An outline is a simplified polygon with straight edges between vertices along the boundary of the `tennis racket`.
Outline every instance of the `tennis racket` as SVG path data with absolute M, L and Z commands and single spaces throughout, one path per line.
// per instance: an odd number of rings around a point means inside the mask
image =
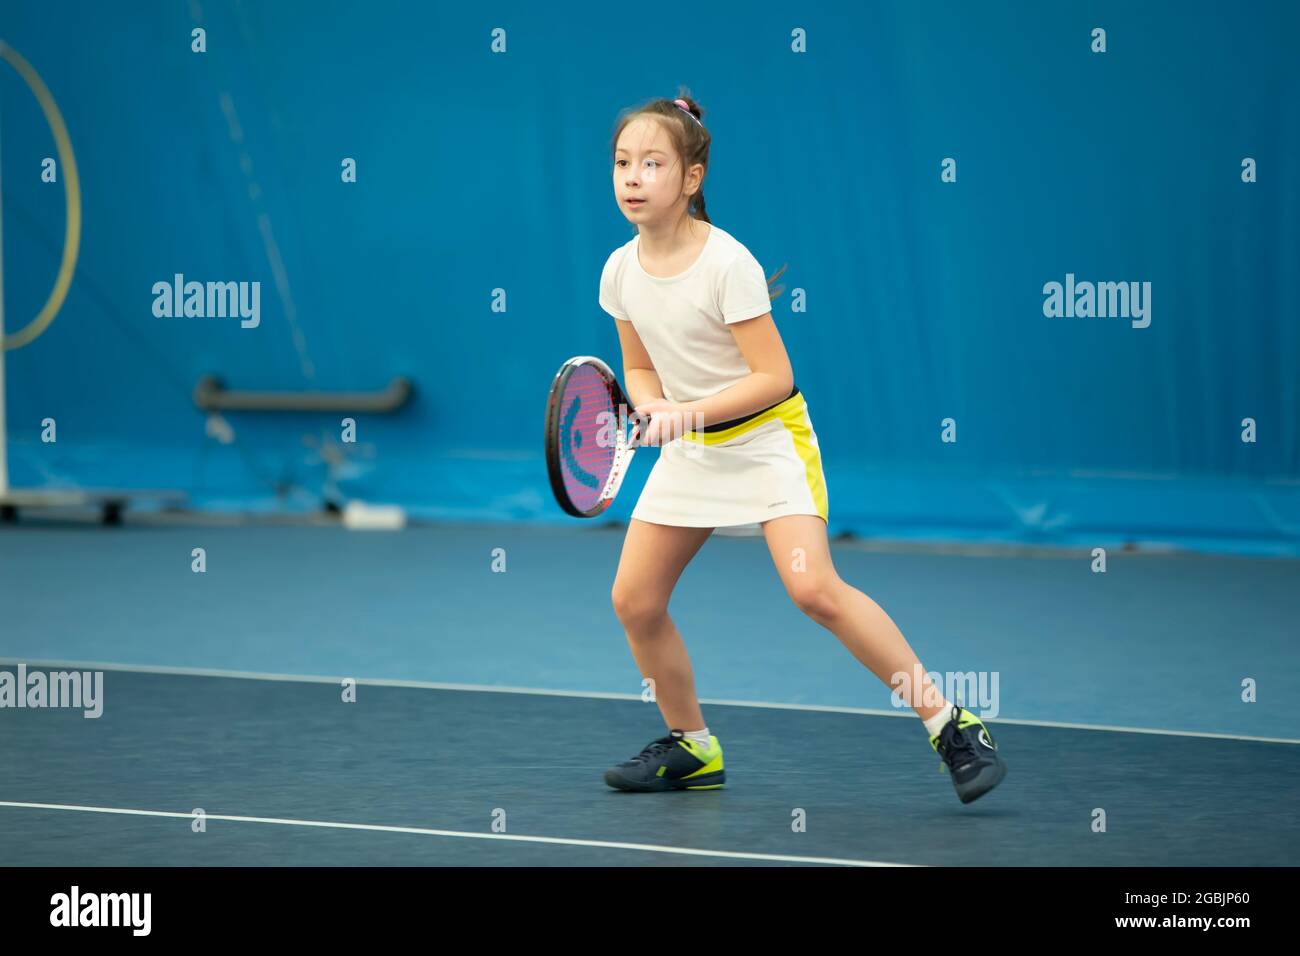
M 566 361 L 557 372 L 548 395 L 545 426 L 545 448 L 550 482 L 557 501 L 567 513 L 577 517 L 596 517 L 612 504 L 650 419 L 636 412 L 608 364 L 593 356 L 577 356 Z

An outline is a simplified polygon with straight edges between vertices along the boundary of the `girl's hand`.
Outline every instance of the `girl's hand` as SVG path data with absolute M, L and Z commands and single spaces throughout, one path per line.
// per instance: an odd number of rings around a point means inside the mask
M 665 445 L 679 437 L 687 430 L 689 415 L 681 406 L 663 399 L 656 399 L 636 407 L 637 413 L 651 417 L 650 423 L 641 439 L 640 443 L 648 446 Z

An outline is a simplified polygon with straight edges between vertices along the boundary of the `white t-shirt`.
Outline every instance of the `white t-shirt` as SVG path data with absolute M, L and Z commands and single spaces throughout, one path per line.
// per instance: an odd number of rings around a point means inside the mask
M 658 373 L 666 400 L 685 403 L 711 396 L 749 375 L 751 371 L 727 325 L 761 316 L 772 311 L 764 269 L 741 242 L 711 223 L 704 247 L 693 265 L 674 277 L 661 278 L 649 275 L 639 263 L 640 235 L 613 251 L 605 264 L 600 281 L 599 305 L 616 319 L 631 321 Z

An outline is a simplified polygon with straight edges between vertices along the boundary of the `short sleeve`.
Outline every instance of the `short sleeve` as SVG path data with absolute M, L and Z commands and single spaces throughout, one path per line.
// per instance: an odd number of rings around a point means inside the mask
M 722 273 L 719 294 L 719 306 L 726 324 L 743 321 L 761 316 L 771 311 L 771 302 L 766 278 L 760 264 L 747 250 L 741 250 Z
M 610 255 L 602 271 L 599 290 L 599 306 L 615 318 L 621 320 L 630 321 L 629 317 L 623 309 L 617 281 L 618 266 L 623 248 L 618 248 Z

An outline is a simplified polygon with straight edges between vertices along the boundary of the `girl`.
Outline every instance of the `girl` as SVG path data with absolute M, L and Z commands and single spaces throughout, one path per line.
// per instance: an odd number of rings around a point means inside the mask
M 977 798 L 1000 783 L 1006 769 L 981 719 L 945 700 L 926 676 L 917 687 L 911 677 L 925 672 L 896 625 L 874 601 L 837 577 L 827 537 L 828 499 L 816 435 L 770 309 L 770 281 L 745 246 L 709 220 L 702 190 L 712 142 L 699 106 L 683 91 L 679 99 L 656 99 L 622 114 L 613 135 L 613 187 L 620 208 L 638 234 L 611 254 L 601 274 L 599 303 L 615 318 L 622 349 L 625 390 L 638 411 L 651 416 L 644 441 L 662 449 L 630 518 L 611 599 L 642 675 L 651 679 L 669 733 L 605 774 L 607 785 L 624 791 L 715 790 L 725 783 L 722 749 L 703 718 L 686 649 L 667 610 L 671 592 L 685 567 L 717 526 L 760 525 L 779 575 L 794 603 L 816 622 L 834 633 L 860 662 L 897 690 L 921 717 L 963 803 Z

